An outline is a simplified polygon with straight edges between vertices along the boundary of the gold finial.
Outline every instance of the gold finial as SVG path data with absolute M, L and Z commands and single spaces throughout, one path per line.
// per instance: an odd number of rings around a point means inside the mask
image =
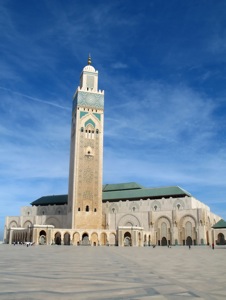
M 92 61 L 91 63 L 91 55 L 89 53 L 88 60 L 88 65 L 91 65 Z

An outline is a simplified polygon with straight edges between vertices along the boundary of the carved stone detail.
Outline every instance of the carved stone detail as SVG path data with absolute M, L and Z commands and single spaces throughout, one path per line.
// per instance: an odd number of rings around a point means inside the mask
M 83 199 L 90 200 L 94 199 L 93 198 L 93 193 L 90 191 L 85 191 L 83 194 Z
M 84 147 L 88 147 L 89 146 L 93 148 L 94 148 L 94 140 L 88 139 L 86 139 L 84 143 Z
M 83 177 L 85 182 L 89 183 L 93 180 L 94 174 L 94 173 L 91 168 L 86 168 L 88 169 L 84 170 Z

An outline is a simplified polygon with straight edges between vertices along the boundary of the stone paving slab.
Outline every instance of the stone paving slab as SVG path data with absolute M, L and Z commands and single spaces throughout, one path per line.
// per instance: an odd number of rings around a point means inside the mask
M 117 247 L 85 247 L 63 246 L 44 246 L 0 245 L 0 300 L 14 300 L 25 299 L 32 300 L 43 299 L 47 300 L 96 299 L 104 299 L 108 300 L 123 299 L 161 300 L 170 299 L 175 300 L 180 299 L 195 300 L 208 299 L 226 299 L 226 273 L 225 262 L 226 248 L 212 250 L 210 247 L 192 247 L 189 251 L 188 247 L 158 247 L 154 248 L 150 247 L 138 248 L 127 247 L 123 248 Z

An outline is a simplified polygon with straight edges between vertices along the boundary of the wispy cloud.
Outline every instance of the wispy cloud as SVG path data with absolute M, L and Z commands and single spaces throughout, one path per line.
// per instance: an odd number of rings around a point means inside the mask
M 44 104 L 56 107 L 62 109 L 71 110 L 71 108 L 69 107 L 64 106 L 60 105 L 59 104 L 44 100 L 29 96 L 30 95 L 27 95 L 14 91 L 10 89 L 5 88 L 0 86 L 0 89 L 10 92 L 16 95 L 18 95 L 31 100 L 34 101 Z
M 128 65 L 124 63 L 120 62 L 116 62 L 110 66 L 112 66 L 112 68 L 117 69 L 124 69 L 128 68 Z
M 63 107 L 44 101 L 28 101 L 24 100 L 24 95 L 13 94 L 13 97 L 3 97 L 0 105 L 1 109 L 1 149 L 2 167 L 0 170 L 0 177 L 5 178 L 9 177 L 14 179 L 43 178 L 66 178 L 68 171 L 70 124 L 70 112 Z
M 113 126 L 107 126 L 107 130 L 106 135 L 114 136 L 120 140 L 119 130 L 127 132 L 128 138 L 135 139 L 140 141 L 150 139 L 156 139 L 165 140 L 169 142 L 180 142 L 186 139 L 187 143 L 195 142 L 198 136 L 200 146 L 202 141 L 214 134 L 215 122 L 213 118 L 213 112 L 215 108 L 214 102 L 205 96 L 200 94 L 185 86 L 170 86 L 166 84 L 161 84 L 146 81 L 148 82 L 135 82 L 131 83 L 132 89 L 126 86 L 128 93 L 126 97 L 119 100 L 123 103 L 119 110 L 109 112 L 110 122 Z M 134 94 L 129 93 L 132 90 Z

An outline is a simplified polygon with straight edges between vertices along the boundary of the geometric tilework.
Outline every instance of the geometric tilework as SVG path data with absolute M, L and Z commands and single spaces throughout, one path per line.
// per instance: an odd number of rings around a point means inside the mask
M 99 108 L 103 109 L 104 107 L 104 95 L 102 94 L 97 94 L 95 93 L 78 91 L 74 100 L 76 101 L 78 106 L 79 105 L 92 108 Z

